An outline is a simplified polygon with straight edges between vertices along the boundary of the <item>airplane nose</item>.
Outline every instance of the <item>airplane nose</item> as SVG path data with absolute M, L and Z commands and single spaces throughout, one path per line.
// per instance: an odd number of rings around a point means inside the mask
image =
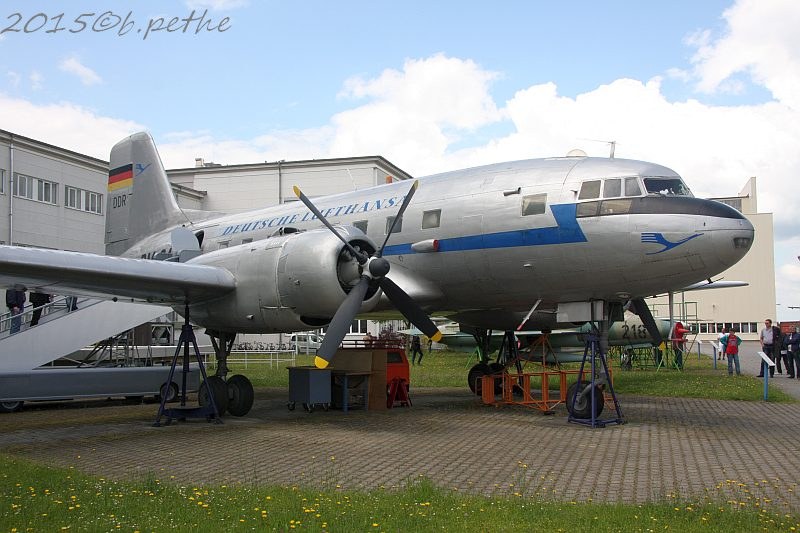
M 716 257 L 723 267 L 727 268 L 734 265 L 746 255 L 750 249 L 753 243 L 755 231 L 751 222 L 745 218 L 739 219 L 724 219 L 719 222 L 719 226 L 712 231 L 713 236 L 712 241 Z

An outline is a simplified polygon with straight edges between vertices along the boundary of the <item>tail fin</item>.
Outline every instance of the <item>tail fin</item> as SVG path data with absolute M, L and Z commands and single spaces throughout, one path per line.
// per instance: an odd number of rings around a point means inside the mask
M 136 133 L 116 144 L 111 150 L 106 213 L 106 254 L 111 255 L 119 255 L 136 243 L 149 235 L 166 229 L 178 223 L 184 218 L 177 204 L 152 137 L 147 133 Z

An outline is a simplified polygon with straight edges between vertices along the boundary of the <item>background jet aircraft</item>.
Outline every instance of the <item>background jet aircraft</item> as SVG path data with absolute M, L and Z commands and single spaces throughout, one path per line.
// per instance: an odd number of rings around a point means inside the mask
M 753 238 L 753 225 L 740 213 L 727 205 L 694 197 L 679 175 L 664 166 L 633 160 L 571 157 L 520 161 L 495 164 L 309 200 L 297 189 L 302 202 L 222 216 L 178 208 L 151 136 L 138 133 L 120 142 L 111 150 L 107 210 L 107 256 L 62 251 L 0 246 L 0 285 L 23 285 L 40 292 L 123 298 L 168 305 L 213 335 L 218 360 L 217 381 L 227 375 L 225 360 L 237 332 L 292 332 L 330 325 L 316 362 L 323 367 L 331 360 L 354 316 L 404 315 L 431 338 L 439 333 L 425 313 L 446 315 L 453 320 L 481 329 L 514 330 L 536 301 L 536 310 L 527 321 L 527 329 L 556 328 L 560 307 L 576 302 L 602 301 L 619 305 L 629 300 L 655 337 L 657 332 L 643 298 L 703 281 L 730 267 L 748 252 Z M 247 380 L 237 379 L 231 397 L 252 401 L 252 387 Z M 237 246 L 222 247 L 234 237 L 253 239 Z M 237 405 L 231 412 L 246 414 L 250 405 Z

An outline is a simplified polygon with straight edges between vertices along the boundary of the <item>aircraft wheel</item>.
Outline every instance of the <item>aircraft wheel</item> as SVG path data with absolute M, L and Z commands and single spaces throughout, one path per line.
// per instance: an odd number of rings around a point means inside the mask
M 219 416 L 223 415 L 227 409 L 228 399 L 228 388 L 226 382 L 221 378 L 217 376 L 210 376 L 202 383 L 198 392 L 198 403 L 202 406 L 210 405 L 209 394 L 208 395 L 209 387 L 212 392 Z
M 227 380 L 228 402 L 228 412 L 234 416 L 243 416 L 247 414 L 252 407 L 254 400 L 254 392 L 253 387 L 249 379 L 242 375 L 235 375 Z
M 494 362 L 489 364 L 490 373 L 495 375 L 499 375 L 505 373 L 506 367 L 498 362 Z M 495 394 L 501 395 L 503 391 L 503 383 L 502 379 L 495 379 L 494 384 Z
M 9 402 L 0 402 L 0 412 L 5 413 L 9 413 L 16 412 L 21 410 L 24 403 L 24 401 L 11 401 Z
M 586 387 L 587 383 L 579 381 L 569 386 L 567 393 L 567 407 L 572 417 L 579 419 L 592 419 L 591 406 L 592 402 L 591 393 L 589 392 L 575 399 L 576 393 Z M 595 386 L 595 418 L 599 417 L 603 410 L 604 406 L 604 398 L 602 390 L 599 386 Z
M 161 386 L 159 390 L 159 394 L 157 398 L 159 400 L 166 398 L 165 402 L 174 402 L 178 398 L 179 390 L 179 386 L 174 382 L 170 382 L 168 385 L 165 381 Z
M 469 370 L 467 378 L 469 387 L 472 392 L 477 395 L 481 395 L 482 376 L 493 373 L 492 372 L 489 365 L 485 363 L 478 363 Z

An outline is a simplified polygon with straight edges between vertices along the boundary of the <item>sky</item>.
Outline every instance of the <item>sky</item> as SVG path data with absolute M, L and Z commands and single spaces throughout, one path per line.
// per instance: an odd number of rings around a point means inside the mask
M 673 0 L 669 2 L 585 1 L 356 0 L 273 0 L 5 1 L 0 4 L 0 128 L 106 160 L 112 145 L 133 132 L 147 130 L 154 136 L 166 168 L 192 167 L 196 157 L 222 164 L 369 155 L 380 155 L 414 176 L 502 161 L 563 155 L 577 147 L 594 156 L 607 156 L 614 140 L 616 157 L 651 161 L 675 169 L 698 197 L 736 196 L 751 176 L 757 176 L 759 211 L 774 214 L 777 319 L 800 320 L 800 283 L 800 34 L 800 4 L 795 0 Z

